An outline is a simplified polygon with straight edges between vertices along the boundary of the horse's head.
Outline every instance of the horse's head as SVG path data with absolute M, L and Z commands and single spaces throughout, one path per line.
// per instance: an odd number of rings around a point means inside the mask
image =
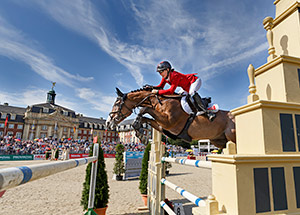
M 122 93 L 118 88 L 116 88 L 117 98 L 113 105 L 112 110 L 109 114 L 109 115 L 106 121 L 106 127 L 109 128 L 113 128 L 122 121 L 130 115 L 131 115 L 132 111 L 132 107 L 130 107 L 129 102 L 127 98 L 127 94 L 126 93 Z
M 126 118 L 131 115 L 131 114 L 135 108 L 142 105 L 148 97 L 146 96 L 152 93 L 143 90 L 145 89 L 133 91 L 129 93 L 123 93 L 117 88 L 116 87 L 117 98 L 114 104 L 113 105 L 112 110 L 109 114 L 109 116 L 107 120 L 106 121 L 106 127 L 109 128 L 113 128 L 122 121 Z

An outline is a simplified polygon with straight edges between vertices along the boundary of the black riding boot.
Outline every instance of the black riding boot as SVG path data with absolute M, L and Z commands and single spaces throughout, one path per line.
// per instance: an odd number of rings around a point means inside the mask
M 216 115 L 213 113 L 207 110 L 203 104 L 202 100 L 200 96 L 196 91 L 195 93 L 192 97 L 194 101 L 194 104 L 198 111 L 204 111 L 209 120 L 212 121 L 215 119 Z
M 188 95 L 190 94 L 186 95 L 186 100 L 192 110 L 194 115 L 196 115 L 198 111 L 190 95 Z

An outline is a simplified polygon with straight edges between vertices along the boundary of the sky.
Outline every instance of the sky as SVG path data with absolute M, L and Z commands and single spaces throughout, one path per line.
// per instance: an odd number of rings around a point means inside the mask
M 266 16 L 275 17 L 275 7 L 272 0 L 257 0 L 251 1 L 229 0 L 70 0 L 0 0 L 0 104 L 7 103 L 13 106 L 23 107 L 46 102 L 46 95 L 52 86 L 51 82 L 55 82 L 56 104 L 66 107 L 86 116 L 106 119 L 116 98 L 115 87 L 119 87 L 124 93 L 140 88 L 145 84 L 156 85 L 160 83 L 161 77 L 156 71 L 157 63 L 167 59 L 175 70 L 186 74 L 197 73 L 202 80 L 202 86 L 198 92 L 203 97 L 208 96 L 224 110 L 231 110 L 247 103 L 249 81 L 247 71 L 249 64 L 257 68 L 266 63 L 268 54 L 268 44 L 262 22 Z

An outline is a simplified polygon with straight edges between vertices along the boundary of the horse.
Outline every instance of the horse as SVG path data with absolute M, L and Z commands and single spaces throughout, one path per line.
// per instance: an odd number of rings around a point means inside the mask
M 117 88 L 117 97 L 106 121 L 106 128 L 114 128 L 122 121 L 132 114 L 135 108 L 142 107 L 138 116 L 139 122 L 149 124 L 154 128 L 159 131 L 174 139 L 173 136 L 178 136 L 185 129 L 187 134 L 192 140 L 207 139 L 218 148 L 225 148 L 228 141 L 236 142 L 236 133 L 234 116 L 229 111 L 219 110 L 216 114 L 214 121 L 210 122 L 206 116 L 202 115 L 195 116 L 187 128 L 186 126 L 187 122 L 190 118 L 190 115 L 183 110 L 181 106 L 180 100 L 182 96 L 164 96 L 153 94 L 150 87 L 135 90 L 128 93 L 123 93 Z M 153 117 L 153 119 L 142 116 L 147 113 Z

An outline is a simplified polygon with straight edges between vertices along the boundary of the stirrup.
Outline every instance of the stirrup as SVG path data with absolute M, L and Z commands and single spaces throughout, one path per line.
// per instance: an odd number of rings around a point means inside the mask
M 214 113 L 208 112 L 206 114 L 210 122 L 212 122 L 216 117 L 216 115 Z

